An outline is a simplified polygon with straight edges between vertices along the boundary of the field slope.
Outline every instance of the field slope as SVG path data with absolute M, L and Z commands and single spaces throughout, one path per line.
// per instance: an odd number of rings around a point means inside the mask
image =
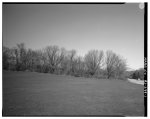
M 48 74 L 41 73 L 27 72 L 19 72 L 3 71 L 3 116 L 95 116 L 115 115 L 122 116 L 144 116 L 144 104 L 143 85 L 139 85 L 131 83 L 127 81 L 117 80 L 109 80 L 99 79 L 99 80 L 84 78 L 77 78 L 69 76 L 64 76 Z

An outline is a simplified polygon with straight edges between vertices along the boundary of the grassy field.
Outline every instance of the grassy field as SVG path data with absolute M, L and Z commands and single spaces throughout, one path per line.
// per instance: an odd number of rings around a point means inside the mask
M 115 115 L 122 116 L 144 116 L 144 103 L 143 86 L 131 83 L 127 81 L 117 80 L 92 79 L 84 78 L 77 78 L 69 76 L 63 76 L 48 74 L 39 73 L 31 72 L 19 72 L 3 71 L 3 116 L 95 116 Z

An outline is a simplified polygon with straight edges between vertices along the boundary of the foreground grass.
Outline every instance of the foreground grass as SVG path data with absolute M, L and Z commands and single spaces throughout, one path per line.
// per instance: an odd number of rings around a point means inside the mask
M 69 76 L 61 76 L 49 74 L 36 73 L 28 72 L 16 72 L 4 71 L 3 74 L 3 116 L 62 116 L 82 116 L 95 115 L 100 116 L 104 115 L 137 116 L 144 116 L 144 103 L 143 86 L 141 85 L 133 84 L 127 81 L 117 80 L 93 80 L 86 78 L 77 78 Z

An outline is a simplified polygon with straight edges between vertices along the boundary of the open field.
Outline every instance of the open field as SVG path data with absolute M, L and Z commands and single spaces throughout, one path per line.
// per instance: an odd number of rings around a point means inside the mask
M 79 77 L 77 78 L 69 76 L 62 76 L 49 74 L 30 72 L 19 72 L 3 71 L 3 116 L 87 116 L 94 115 L 100 116 L 104 115 L 133 116 L 144 116 L 144 104 L 143 85 L 139 85 L 131 83 L 127 81 L 117 80 L 106 80 L 82 78 Z

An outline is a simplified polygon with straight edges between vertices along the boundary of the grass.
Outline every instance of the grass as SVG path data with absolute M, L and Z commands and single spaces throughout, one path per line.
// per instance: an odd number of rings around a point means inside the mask
M 133 84 L 127 81 L 117 80 L 109 80 L 103 79 L 99 80 L 77 77 L 79 78 L 68 76 L 62 76 L 49 74 L 30 72 L 19 72 L 3 71 L 3 116 L 103 116 L 105 115 L 110 116 L 114 115 L 115 116 L 144 116 L 144 98 L 143 91 L 144 87 L 141 85 Z

